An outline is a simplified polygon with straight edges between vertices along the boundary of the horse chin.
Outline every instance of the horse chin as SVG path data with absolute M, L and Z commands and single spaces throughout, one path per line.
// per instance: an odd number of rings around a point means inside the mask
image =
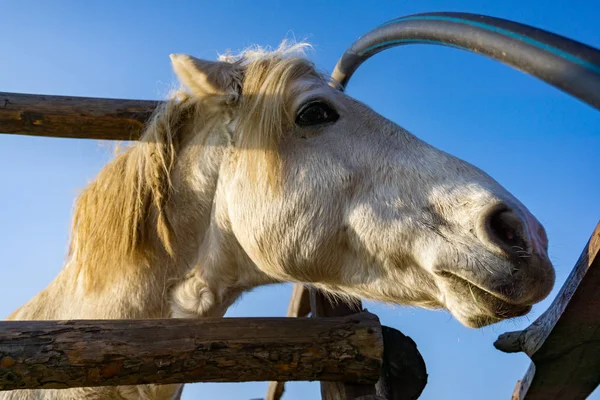
M 501 321 L 526 315 L 531 311 L 532 306 L 528 304 L 513 304 L 497 296 L 490 291 L 475 285 L 468 281 L 452 274 L 450 275 L 445 275 L 445 280 L 449 283 L 447 287 L 452 287 L 451 294 L 447 294 L 446 307 L 456 319 L 464 325 L 471 328 L 479 328 L 497 323 Z
M 458 320 L 465 326 L 469 328 L 477 329 L 485 327 L 503 321 L 501 319 L 486 315 L 474 315 L 476 316 L 471 316 L 467 318 L 462 318 Z

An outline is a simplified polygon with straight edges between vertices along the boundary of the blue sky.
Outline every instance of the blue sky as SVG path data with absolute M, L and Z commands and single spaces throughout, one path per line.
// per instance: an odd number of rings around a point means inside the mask
M 492 60 L 454 49 L 428 46 L 409 46 L 383 52 L 363 65 L 349 82 L 348 93 L 433 145 L 462 158 L 485 170 L 525 203 L 546 227 L 550 238 L 550 254 L 558 273 L 555 291 L 527 317 L 478 330 L 464 328 L 446 313 L 368 303 L 369 310 L 378 314 L 383 322 L 413 337 L 428 364 L 429 383 L 421 399 L 508 399 L 516 381 L 524 374 L 529 361 L 524 355 L 499 353 L 491 345 L 499 333 L 525 327 L 544 311 L 568 274 L 600 216 L 600 183 L 597 158 L 600 148 L 600 113 L 546 84 Z M 201 58 L 215 59 L 216 54 L 257 44 L 275 46 L 284 38 L 306 39 L 316 47 L 311 56 L 321 69 L 330 72 L 343 51 L 361 35 L 381 23 L 402 15 L 430 11 L 466 11 L 501 17 L 538 26 L 600 48 L 599 2 L 595 1 L 493 1 L 489 0 L 368 2 L 362 1 L 205 1 L 135 2 L 2 0 L 0 6 L 3 34 L 0 43 L 0 91 L 124 98 L 161 99 L 172 86 L 174 79 L 168 59 L 169 53 L 188 53 Z M 0 255 L 0 316 L 5 316 L 45 287 L 61 268 L 66 251 L 71 209 L 75 195 L 111 157 L 111 144 L 92 141 L 0 135 Z M 229 316 L 284 316 L 291 286 L 281 285 L 254 290 L 228 312 Z M 251 399 L 264 396 L 266 383 L 241 384 L 199 384 L 187 386 L 183 398 Z M 289 383 L 286 400 L 318 398 L 319 390 L 317 383 Z

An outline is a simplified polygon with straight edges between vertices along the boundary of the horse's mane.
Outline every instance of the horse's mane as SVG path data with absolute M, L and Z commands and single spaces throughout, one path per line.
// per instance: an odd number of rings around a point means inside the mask
M 238 167 L 246 172 L 251 180 L 263 179 L 267 188 L 277 188 L 281 161 L 278 149 L 280 136 L 294 121 L 294 116 L 289 114 L 288 102 L 290 83 L 304 77 L 312 77 L 325 80 L 324 76 L 316 71 L 313 64 L 304 57 L 297 57 L 298 53 L 303 51 L 308 45 L 304 43 L 288 46 L 284 42 L 276 51 L 268 52 L 260 48 L 248 49 L 239 55 L 221 57 L 222 60 L 244 64 L 244 79 L 239 114 L 241 118 L 237 131 L 236 146 L 242 150 L 238 159 Z
M 158 250 L 173 257 L 176 241 L 165 206 L 173 194 L 171 178 L 178 154 L 185 125 L 191 123 L 204 124 L 215 114 L 214 107 L 207 107 L 207 99 L 202 99 L 179 89 L 171 98 L 156 109 L 139 142 L 130 146 L 107 165 L 76 199 L 69 254 L 76 262 L 80 271 L 85 271 L 85 282 L 88 289 L 99 286 L 113 274 L 115 268 L 149 265 Z M 265 172 L 270 181 L 277 176 L 278 154 L 276 150 L 283 127 L 292 120 L 285 106 L 286 89 L 291 81 L 305 75 L 318 75 L 310 62 L 297 54 L 307 45 L 299 44 L 290 46 L 284 45 L 272 52 L 259 48 L 246 50 L 239 54 L 221 56 L 220 60 L 238 64 L 243 70 L 242 92 L 238 102 L 232 105 L 241 117 L 236 129 L 235 146 L 244 149 L 238 158 L 239 166 L 247 170 L 250 175 Z M 200 125 L 193 129 L 194 134 L 210 133 Z
M 86 283 L 91 279 L 98 283 L 98 272 L 106 273 L 105 268 L 115 268 L 127 264 L 147 264 L 154 255 L 155 244 L 161 244 L 167 254 L 173 254 L 173 240 L 171 227 L 164 207 L 172 194 L 171 177 L 178 149 L 178 133 L 183 123 L 196 113 L 199 103 L 189 95 L 182 92 L 156 109 L 139 142 L 129 147 L 102 169 L 96 178 L 81 193 L 76 200 L 72 225 L 72 237 L 69 254 L 77 260 L 77 265 L 86 270 Z

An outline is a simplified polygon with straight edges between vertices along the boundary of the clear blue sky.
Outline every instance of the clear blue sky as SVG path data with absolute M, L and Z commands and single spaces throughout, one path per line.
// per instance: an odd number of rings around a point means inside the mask
M 466 11 L 502 17 L 541 27 L 600 48 L 600 4 L 596 1 L 523 1 L 459 0 L 375 2 L 359 1 L 203 1 L 138 2 L 1 0 L 2 38 L 0 42 L 0 91 L 108 97 L 159 99 L 171 88 L 174 79 L 169 62 L 169 53 L 187 53 L 211 59 L 228 49 L 237 50 L 253 44 L 276 46 L 285 36 L 308 40 L 316 46 L 312 57 L 321 69 L 331 71 L 341 53 L 359 36 L 386 20 L 412 13 L 430 11 Z M 522 200 L 547 228 L 550 239 L 550 252 L 558 277 L 553 297 L 572 267 L 600 216 L 598 166 L 600 150 L 600 113 L 541 82 L 494 61 L 454 49 L 413 45 L 384 52 L 362 66 L 353 78 L 347 92 L 430 143 L 484 169 Z M 61 268 L 66 250 L 71 209 L 76 192 L 92 178 L 112 155 L 110 145 L 94 141 L 38 138 L 0 135 L 0 272 L 0 316 L 5 316 L 45 287 Z M 430 381 L 421 399 L 509 399 L 515 383 L 527 369 L 528 361 L 524 355 L 505 355 L 491 346 L 499 333 L 525 327 L 547 308 L 550 299 L 535 307 L 529 317 L 478 330 L 465 329 L 445 313 L 367 303 L 368 308 L 379 315 L 383 323 L 403 331 L 416 341 L 427 363 Z M 284 316 L 291 287 L 283 285 L 255 290 L 229 311 L 228 316 Z M 183 399 L 250 399 L 264 396 L 266 383 L 242 384 L 203 384 L 187 386 Z M 290 383 L 285 399 L 317 399 L 319 390 L 315 383 Z

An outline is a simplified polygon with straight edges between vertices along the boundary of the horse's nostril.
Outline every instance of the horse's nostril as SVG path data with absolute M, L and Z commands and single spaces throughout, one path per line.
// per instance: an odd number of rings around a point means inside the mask
M 505 208 L 499 208 L 486 215 L 484 222 L 487 239 L 496 245 L 500 247 L 512 255 L 519 256 L 524 256 L 528 254 L 530 250 L 529 238 L 524 223 L 519 215 Z

